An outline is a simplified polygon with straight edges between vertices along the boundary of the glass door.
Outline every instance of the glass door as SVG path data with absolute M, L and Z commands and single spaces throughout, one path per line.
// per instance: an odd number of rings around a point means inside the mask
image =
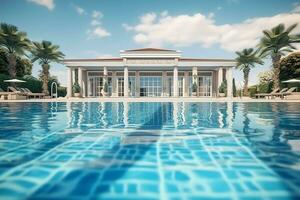
M 122 77 L 118 77 L 117 80 L 118 83 L 117 84 L 118 90 L 117 88 L 118 94 L 118 96 L 124 96 L 124 78 Z
M 135 95 L 136 91 L 136 78 L 133 76 L 129 76 L 129 96 L 130 96 L 134 97 L 136 94 Z
M 198 79 L 199 90 L 198 91 L 199 96 L 210 97 L 212 96 L 212 76 L 199 76 Z
M 173 77 L 172 76 L 168 76 L 167 79 L 167 92 L 168 96 L 173 96 Z
M 179 96 L 183 96 L 183 83 L 184 77 L 178 77 L 178 94 Z

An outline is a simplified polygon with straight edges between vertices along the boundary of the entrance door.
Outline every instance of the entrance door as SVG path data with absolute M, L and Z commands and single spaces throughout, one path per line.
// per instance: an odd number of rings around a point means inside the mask
M 198 80 L 199 90 L 198 92 L 199 96 L 210 97 L 212 96 L 212 76 L 199 76 Z
M 169 76 L 167 78 L 167 95 L 169 96 L 173 96 L 173 77 Z
M 132 97 L 136 96 L 136 78 L 133 76 L 129 76 L 129 96 L 133 96 Z
M 118 91 L 117 89 L 118 93 L 118 96 L 124 96 L 124 78 L 122 77 L 118 77 L 117 80 L 118 84 L 117 82 Z

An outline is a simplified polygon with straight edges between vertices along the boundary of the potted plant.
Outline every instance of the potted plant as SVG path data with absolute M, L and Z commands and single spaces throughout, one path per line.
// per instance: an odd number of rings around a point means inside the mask
M 103 96 L 107 97 L 108 95 L 108 85 L 107 81 L 104 82 L 103 91 Z
M 219 97 L 225 97 L 227 92 L 227 85 L 226 81 L 223 81 L 220 86 L 219 89 Z
M 192 96 L 197 96 L 197 85 L 195 81 L 192 86 Z
M 80 87 L 78 83 L 74 83 L 73 86 L 72 90 L 73 88 L 74 97 L 80 97 L 81 96 L 80 91 L 81 88 Z

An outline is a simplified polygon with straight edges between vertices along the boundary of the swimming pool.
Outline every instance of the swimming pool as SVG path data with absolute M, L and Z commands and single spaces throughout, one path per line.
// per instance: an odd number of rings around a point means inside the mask
M 292 103 L 183 103 L 98 103 L 92 102 L 74 103 L 0 103 L 0 199 L 198 199 L 291 199 L 300 197 L 300 103 Z

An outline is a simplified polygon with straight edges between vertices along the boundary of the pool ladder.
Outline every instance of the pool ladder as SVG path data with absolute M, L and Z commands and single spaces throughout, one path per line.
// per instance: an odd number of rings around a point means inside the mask
M 58 98 L 57 87 L 57 83 L 56 82 L 52 82 L 51 87 L 51 98 Z M 54 90 L 54 86 L 55 88 L 55 93 Z

